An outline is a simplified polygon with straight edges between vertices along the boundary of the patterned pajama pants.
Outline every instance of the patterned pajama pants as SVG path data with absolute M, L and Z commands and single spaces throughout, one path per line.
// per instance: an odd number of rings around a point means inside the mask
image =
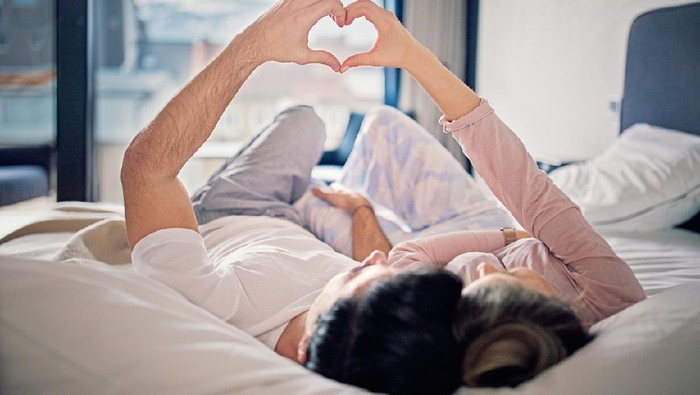
M 392 244 L 407 240 L 460 230 L 495 229 L 512 225 L 509 214 L 486 195 L 475 181 L 437 140 L 405 114 L 390 107 L 379 107 L 366 115 L 352 152 L 343 168 L 338 184 L 363 194 L 372 203 L 380 225 Z M 301 106 L 284 111 L 244 149 L 226 163 L 192 199 L 199 224 L 227 215 L 264 215 L 284 218 L 305 227 L 339 252 L 351 256 L 351 215 L 313 196 L 309 191 L 311 186 L 323 184 L 310 178 L 311 171 L 322 153 L 326 129 L 311 107 Z

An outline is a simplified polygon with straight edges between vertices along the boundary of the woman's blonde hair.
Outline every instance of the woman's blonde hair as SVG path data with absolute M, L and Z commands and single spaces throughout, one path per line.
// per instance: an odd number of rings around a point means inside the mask
M 460 300 L 453 329 L 456 337 L 463 349 L 462 376 L 463 384 L 472 387 L 490 387 L 515 386 L 534 377 L 541 372 L 562 360 L 589 342 L 593 338 L 584 328 L 574 311 L 565 303 L 555 298 L 547 297 L 537 292 L 515 284 L 497 284 L 463 295 Z

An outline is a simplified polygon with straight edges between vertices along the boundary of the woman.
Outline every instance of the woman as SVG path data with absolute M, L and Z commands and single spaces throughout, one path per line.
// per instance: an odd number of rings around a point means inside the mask
M 462 369 L 463 383 L 470 386 L 514 386 L 529 379 L 584 346 L 591 338 L 588 329 L 591 325 L 645 298 L 642 288 L 629 267 L 592 228 L 583 217 L 579 209 L 538 169 L 520 141 L 494 113 L 491 107 L 445 68 L 429 51 L 412 38 L 393 15 L 368 1 L 359 1 L 347 7 L 346 25 L 362 15 L 375 25 L 379 34 L 378 42 L 370 52 L 353 56 L 344 62 L 341 72 L 363 64 L 403 68 L 419 82 L 445 115 L 440 121 L 446 133 L 451 133 L 491 190 L 532 237 L 525 232 L 505 231 L 466 231 L 424 238 L 398 244 L 390 252 L 387 260 L 381 250 L 372 254 L 367 260 L 396 269 L 423 267 L 445 268 L 459 274 L 464 283 L 453 331 L 463 348 Z M 316 190 L 315 195 L 355 215 L 360 210 L 369 211 L 370 202 L 357 193 Z M 313 340 L 308 354 L 315 353 Z

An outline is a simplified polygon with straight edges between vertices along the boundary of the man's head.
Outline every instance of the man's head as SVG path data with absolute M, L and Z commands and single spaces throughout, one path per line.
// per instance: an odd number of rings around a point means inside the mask
M 342 274 L 331 281 L 307 317 L 310 334 L 299 346 L 305 350 L 300 360 L 309 369 L 337 381 L 354 385 L 374 391 L 395 394 L 451 393 L 459 386 L 461 353 L 452 332 L 453 321 L 462 286 L 461 280 L 446 271 L 398 272 L 387 266 L 385 256 L 375 256 L 374 260 L 366 261 L 356 270 Z M 326 308 L 335 295 L 337 298 Z

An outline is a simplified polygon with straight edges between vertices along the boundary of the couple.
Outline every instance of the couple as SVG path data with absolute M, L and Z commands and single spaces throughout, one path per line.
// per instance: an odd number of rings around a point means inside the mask
M 339 0 L 283 0 L 238 35 L 208 67 L 195 77 L 129 145 L 122 168 L 127 230 L 135 270 L 177 290 L 194 303 L 252 335 L 278 353 L 330 378 L 380 393 L 451 393 L 459 386 L 515 386 L 567 357 L 590 341 L 589 326 L 644 298 L 643 290 L 629 268 L 583 218 L 579 209 L 540 172 L 517 137 L 500 121 L 487 102 L 477 96 L 407 32 L 393 14 L 366 0 L 344 7 Z M 324 126 L 310 107 L 296 107 L 283 112 L 245 148 L 228 161 L 191 200 L 176 175 L 209 136 L 223 112 L 254 69 L 266 61 L 324 64 L 339 72 L 365 65 L 403 68 L 421 84 L 444 114 L 440 124 L 457 140 L 487 185 L 527 231 L 466 229 L 502 227 L 507 218 L 480 195 L 473 182 L 432 138 L 398 111 L 383 108 L 369 113 L 339 183 L 351 189 L 310 189 L 309 175 L 323 148 Z M 306 39 L 311 26 L 328 15 L 341 27 L 363 16 L 377 28 L 378 41 L 370 52 L 349 57 L 342 65 L 329 52 L 309 50 Z

